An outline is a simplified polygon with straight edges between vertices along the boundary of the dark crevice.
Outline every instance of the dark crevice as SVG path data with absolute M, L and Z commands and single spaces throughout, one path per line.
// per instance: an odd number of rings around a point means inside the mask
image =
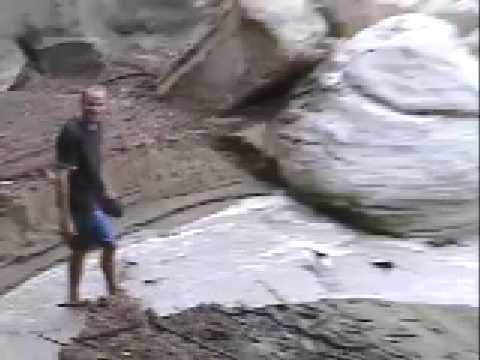
M 197 208 L 203 206 L 219 203 L 225 202 L 231 200 L 237 200 L 246 199 L 251 197 L 262 196 L 268 196 L 272 194 L 267 191 L 246 191 L 241 194 L 213 197 L 203 201 L 199 201 L 193 204 L 189 204 L 184 206 L 173 209 L 160 215 L 151 217 L 146 220 L 140 222 L 136 222 L 127 226 L 129 227 L 119 234 L 121 236 L 125 236 L 136 232 L 138 228 L 145 227 L 151 224 L 183 212 Z

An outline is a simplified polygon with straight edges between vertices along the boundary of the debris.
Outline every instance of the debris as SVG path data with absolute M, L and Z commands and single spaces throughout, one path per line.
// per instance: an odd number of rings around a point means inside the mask
M 393 338 L 414 338 L 418 336 L 419 335 L 412 333 L 406 332 L 404 333 L 393 333 L 388 335 L 388 337 Z
M 396 267 L 394 263 L 392 261 L 388 260 L 381 259 L 378 259 L 371 261 L 371 265 L 383 269 L 392 269 Z
M 145 279 L 143 282 L 148 285 L 157 284 L 157 283 L 165 280 L 165 278 L 159 277 L 160 278 L 150 279 Z
M 320 251 L 312 250 L 314 254 L 317 258 L 323 258 L 328 257 L 328 254 Z
M 400 343 L 400 340 L 398 339 L 393 338 L 389 337 L 385 337 L 384 340 L 390 343 Z
M 156 284 L 158 281 L 155 279 L 147 279 L 143 281 L 145 285 L 146 284 L 150 284 L 148 285 L 152 284 Z
M 436 334 L 445 334 L 445 331 L 437 327 L 432 327 L 430 328 L 428 329 Z
M 457 239 L 450 237 L 444 237 L 435 239 L 428 240 L 427 239 L 426 244 L 432 247 L 442 247 L 454 245 L 459 245 L 460 243 Z

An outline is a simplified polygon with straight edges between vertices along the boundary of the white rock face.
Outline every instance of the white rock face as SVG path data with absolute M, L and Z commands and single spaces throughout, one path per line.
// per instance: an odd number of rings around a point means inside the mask
M 291 187 L 304 194 L 313 204 L 332 206 L 347 212 L 355 222 L 374 231 L 404 236 L 463 236 L 468 231 L 473 234 L 478 228 L 478 189 L 479 171 L 478 129 L 479 101 L 478 63 L 460 43 L 452 26 L 443 21 L 417 14 L 408 14 L 387 19 L 360 33 L 347 43 L 337 58 L 341 60 L 334 71 L 336 81 L 325 81 L 334 77 L 325 76 L 324 67 L 320 67 L 298 91 L 288 110 L 271 125 L 270 142 L 281 173 Z M 441 34 L 432 39 L 431 34 Z
M 390 16 L 413 12 L 422 13 L 446 20 L 457 27 L 461 36 L 465 36 L 478 27 L 479 4 L 477 0 L 367 0 L 319 0 L 318 2 L 323 4 L 332 11 L 339 23 L 345 36 L 351 36 L 361 30 L 372 25 L 385 18 Z

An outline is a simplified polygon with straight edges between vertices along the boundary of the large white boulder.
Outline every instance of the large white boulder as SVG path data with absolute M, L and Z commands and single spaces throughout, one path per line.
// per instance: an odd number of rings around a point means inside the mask
M 295 91 L 288 110 L 268 126 L 270 151 L 277 160 L 280 172 L 290 186 L 316 205 L 332 207 L 345 212 L 354 222 L 373 231 L 403 236 L 464 236 L 467 230 L 474 235 L 478 229 L 479 169 L 478 156 L 479 102 L 478 63 L 459 42 L 453 27 L 446 22 L 423 15 L 409 14 L 389 18 L 355 36 L 335 57 L 335 62 L 328 67 L 332 73 L 325 73 L 326 66 L 320 66 L 310 78 Z
M 336 21 L 342 35 L 349 37 L 361 30 L 374 24 L 381 20 L 390 16 L 413 12 L 422 13 L 446 20 L 457 27 L 461 36 L 465 36 L 478 27 L 479 5 L 478 0 L 370 0 L 318 0 L 317 3 L 331 12 Z

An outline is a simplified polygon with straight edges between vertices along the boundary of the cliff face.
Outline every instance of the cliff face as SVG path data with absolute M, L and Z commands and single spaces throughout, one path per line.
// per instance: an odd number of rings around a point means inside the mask
M 38 0 L 34 1 L 26 0 L 2 0 L 0 3 L 0 37 L 8 37 L 19 30 L 22 18 L 25 14 L 29 14 L 30 19 L 36 26 L 44 26 L 52 23 L 52 11 L 51 0 Z
M 70 67 L 71 63 L 83 65 L 83 61 L 78 62 L 78 53 L 85 49 L 88 58 L 102 54 L 105 59 L 116 60 L 153 73 L 159 73 L 160 60 L 165 58 L 165 53 L 171 53 L 173 58 L 177 49 L 183 49 L 199 27 L 208 22 L 214 6 L 209 6 L 209 2 L 200 2 L 192 0 L 163 1 L 141 0 L 135 2 L 122 0 L 39 0 L 35 1 L 25 0 L 2 0 L 0 7 L 0 91 L 6 90 L 13 85 L 17 90 L 18 77 L 25 78 L 36 77 L 31 72 L 25 76 L 23 54 L 12 40 L 19 34 L 33 34 L 38 41 L 29 41 L 33 47 L 43 52 L 34 55 L 42 58 L 30 63 L 48 63 L 44 65 L 48 74 L 63 75 L 65 66 Z M 87 73 L 80 75 L 86 77 L 92 77 Z M 51 72 L 53 66 L 60 66 Z M 70 53 L 71 48 L 75 53 Z
M 34 26 L 51 33 L 54 32 L 58 35 L 65 35 L 69 36 L 76 35 L 98 37 L 106 36 L 110 33 L 115 33 L 123 35 L 130 35 L 134 33 L 159 33 L 178 32 L 196 23 L 195 19 L 199 12 L 198 9 L 207 3 L 191 0 L 165 1 L 139 0 L 134 2 L 122 0 L 39 0 L 35 1 L 25 0 L 2 0 L 0 7 L 0 37 L 8 37 L 22 28 L 22 24 L 26 19 Z
M 166 0 L 162 1 L 148 0 L 129 1 L 125 0 L 2 0 L 0 4 L 0 37 L 10 34 L 19 28 L 22 16 L 28 14 L 32 23 L 40 28 L 54 28 L 68 34 L 80 34 L 101 37 L 107 33 L 116 32 L 126 35 L 137 32 L 157 33 L 172 32 L 177 32 L 194 24 L 197 16 L 202 12 L 197 10 L 215 1 L 209 0 Z M 406 1 L 398 0 L 363 0 L 359 1 L 343 0 L 310 0 L 315 4 L 330 9 L 341 23 L 347 23 L 351 31 L 371 25 L 386 16 L 397 14 L 403 12 L 420 12 L 440 17 L 462 26 L 461 33 L 471 31 L 473 27 L 478 27 L 478 20 L 473 19 L 478 12 L 478 2 L 474 0 L 455 1 L 451 0 L 429 0 L 425 1 L 415 0 Z

